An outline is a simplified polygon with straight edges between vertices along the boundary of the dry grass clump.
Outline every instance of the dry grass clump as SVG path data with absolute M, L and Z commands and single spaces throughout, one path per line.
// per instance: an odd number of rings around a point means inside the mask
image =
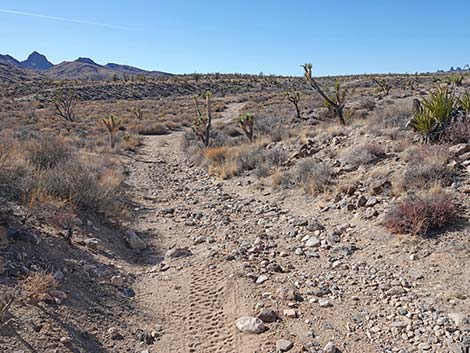
M 204 157 L 209 173 L 217 175 L 225 179 L 241 174 L 247 171 L 254 171 L 258 177 L 264 177 L 269 175 L 274 172 L 275 168 L 281 166 L 287 159 L 287 153 L 282 149 L 277 147 L 266 151 L 265 146 L 267 141 L 260 140 L 252 144 L 245 144 L 234 146 L 222 146 L 210 148 L 204 151 Z
M 373 113 L 371 113 L 368 120 L 370 129 L 379 133 L 385 129 L 397 129 L 404 130 L 408 121 L 409 121 L 412 116 L 412 106 L 411 102 L 407 101 L 402 101 L 397 103 L 389 105 L 382 109 L 375 109 Z
M 31 273 L 24 281 L 22 286 L 26 293 L 27 298 L 40 301 L 49 296 L 50 291 L 58 288 L 59 284 L 55 277 L 50 273 L 44 271 L 40 271 Z
M 428 232 L 442 227 L 450 222 L 456 216 L 456 208 L 450 195 L 441 191 L 432 191 L 425 195 L 420 197 L 410 197 L 394 205 L 386 214 L 384 218 L 384 225 L 393 233 L 419 235 L 426 236 Z
M 298 163 L 291 176 L 291 177 L 295 184 L 301 186 L 308 194 L 316 195 L 325 191 L 331 183 L 332 175 L 330 168 L 324 162 L 320 162 L 314 158 L 306 158 Z
M 406 151 L 405 160 L 407 164 L 401 176 L 397 183 L 401 190 L 418 189 L 429 187 L 433 185 L 438 184 L 442 186 L 446 186 L 451 184 L 455 176 L 455 172 L 448 165 L 450 158 L 448 150 L 446 147 L 434 145 L 422 145 L 410 149 Z
M 385 149 L 381 145 L 374 143 L 370 143 L 368 144 L 356 146 L 351 149 L 345 153 L 344 158 L 343 156 L 344 161 L 356 167 L 361 165 L 365 165 L 375 163 L 386 155 Z

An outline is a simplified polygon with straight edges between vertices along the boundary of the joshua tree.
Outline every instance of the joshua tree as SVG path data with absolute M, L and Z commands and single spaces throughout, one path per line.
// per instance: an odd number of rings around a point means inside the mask
M 288 101 L 292 103 L 295 107 L 296 111 L 296 116 L 298 120 L 301 120 L 301 113 L 299 108 L 299 104 L 301 96 L 300 92 L 285 91 L 284 94 L 284 95 Z
M 109 135 L 110 148 L 114 150 L 115 144 L 115 134 L 118 129 L 119 129 L 120 125 L 120 121 L 112 115 L 107 118 L 102 119 L 103 124 L 105 127 Z
M 249 113 L 248 113 L 241 115 L 239 118 L 239 124 L 242 129 L 249 140 L 251 143 L 254 139 L 254 115 Z
M 137 106 L 134 106 L 132 112 L 135 117 L 139 120 L 143 120 L 144 112 L 142 108 Z
M 68 121 L 75 121 L 75 115 L 74 111 L 76 106 L 78 102 L 78 98 L 76 94 L 71 90 L 67 90 L 63 89 L 64 90 L 57 91 L 52 99 L 52 103 L 56 114 L 57 115 Z
M 383 93 L 383 97 L 382 98 L 387 96 L 389 94 L 392 87 L 391 85 L 390 85 L 383 79 L 372 78 L 372 79 L 380 88 Z
M 324 93 L 324 92 L 312 76 L 312 65 L 308 63 L 301 66 L 305 69 L 304 75 L 307 81 L 313 90 L 317 91 L 322 97 L 326 105 L 335 115 L 341 125 L 345 125 L 344 112 L 346 93 L 344 90 L 341 90 L 340 83 L 337 81 L 335 85 L 335 95 L 331 97 Z
M 212 93 L 209 91 L 207 91 L 202 95 L 205 100 L 206 108 L 206 113 L 207 114 L 203 115 L 200 109 L 198 101 L 198 96 L 194 96 L 194 99 L 197 113 L 197 117 L 194 118 L 192 126 L 192 129 L 196 135 L 200 138 L 206 148 L 209 147 L 210 141 L 210 133 L 212 120 L 211 111 L 211 99 Z

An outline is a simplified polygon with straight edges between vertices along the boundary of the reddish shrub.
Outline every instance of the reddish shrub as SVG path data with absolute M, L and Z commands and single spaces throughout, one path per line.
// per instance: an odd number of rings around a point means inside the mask
M 423 197 L 409 198 L 395 205 L 385 216 L 384 225 L 394 233 L 400 233 L 418 235 L 426 235 L 428 231 L 440 228 L 448 223 L 456 214 L 455 206 L 451 198 L 448 194 L 440 192 L 435 192 Z

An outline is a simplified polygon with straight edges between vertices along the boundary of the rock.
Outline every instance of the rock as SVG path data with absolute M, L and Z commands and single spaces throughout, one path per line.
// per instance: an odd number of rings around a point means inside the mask
M 50 290 L 49 293 L 52 297 L 61 300 L 65 300 L 67 298 L 67 294 L 64 292 L 59 290 L 53 289 L 54 290 Z
M 278 352 L 286 352 L 292 349 L 294 344 L 290 341 L 285 339 L 278 339 L 276 343 L 276 348 Z
M 145 243 L 134 231 L 130 230 L 126 232 L 125 237 L 127 244 L 131 249 L 136 250 L 142 250 L 146 248 L 146 244 Z
M 188 257 L 192 255 L 192 253 L 189 249 L 185 248 L 174 248 L 169 250 L 168 250 L 165 255 L 165 257 L 171 258 L 175 258 Z
M 330 301 L 326 299 L 325 299 L 319 299 L 318 302 L 320 307 L 326 308 L 334 306 L 330 303 Z
M 112 327 L 108 329 L 108 334 L 110 338 L 114 339 L 118 339 L 122 338 L 122 336 L 119 331 L 118 328 L 114 327 Z
M 418 345 L 418 349 L 425 351 L 429 350 L 431 349 L 431 345 L 429 343 L 425 342 L 423 343 L 421 343 Z
M 72 340 L 70 337 L 66 336 L 60 338 L 60 342 L 65 345 L 69 344 L 73 341 Z
M 305 244 L 306 247 L 316 247 L 320 246 L 320 241 L 317 237 L 313 236 L 308 239 Z
M 377 204 L 378 201 L 376 197 L 370 197 L 367 201 L 365 205 L 367 207 L 371 207 Z
M 337 351 L 337 349 L 334 343 L 332 342 L 328 342 L 323 349 L 323 352 L 326 353 L 336 353 Z
M 256 280 L 256 284 L 262 284 L 268 280 L 268 276 L 266 275 L 260 275 Z
M 279 318 L 278 314 L 273 310 L 271 309 L 263 309 L 257 316 L 259 319 L 266 323 L 271 323 L 277 321 Z
M 309 221 L 307 226 L 306 229 L 312 232 L 317 231 L 321 231 L 325 229 L 323 225 L 321 225 L 318 221 L 314 220 L 310 221 Z
M 242 332 L 257 334 L 258 334 L 262 333 L 266 331 L 266 326 L 265 326 L 263 321 L 258 318 L 247 316 L 243 316 L 236 320 L 235 324 L 238 330 Z
M 297 296 L 295 289 L 294 289 L 290 287 L 280 287 L 276 292 L 276 297 L 281 300 L 290 301 L 295 301 Z
M 297 313 L 295 309 L 285 309 L 283 312 L 284 316 L 288 317 L 289 318 L 297 318 Z
M 401 295 L 407 292 L 406 291 L 406 290 L 400 286 L 394 286 L 385 292 L 386 295 L 389 296 L 394 296 Z
M 118 276 L 113 276 L 110 281 L 112 285 L 117 287 L 121 287 L 123 286 L 125 282 L 124 277 L 117 275 Z
M 366 202 L 367 202 L 367 198 L 363 195 L 361 195 L 357 201 L 356 203 L 356 207 L 361 207 L 365 206 Z
M 88 238 L 84 240 L 83 241 L 82 243 L 89 248 L 100 251 L 102 251 L 104 250 L 104 246 L 101 240 L 96 238 Z
M 454 145 L 450 147 L 448 149 L 451 154 L 457 157 L 470 151 L 470 145 L 469 145 L 465 143 L 461 143 L 461 144 Z

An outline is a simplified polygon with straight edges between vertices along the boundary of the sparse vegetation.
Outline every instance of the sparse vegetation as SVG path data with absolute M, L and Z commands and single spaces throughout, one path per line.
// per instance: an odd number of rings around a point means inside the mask
M 382 98 L 388 96 L 392 87 L 390 84 L 389 85 L 385 79 L 373 78 L 372 79 L 379 87 L 383 95 Z
M 416 109 L 415 117 L 410 122 L 412 128 L 422 136 L 425 142 L 435 142 L 439 141 L 445 131 L 449 127 L 455 107 L 456 100 L 454 94 L 446 87 L 441 87 L 435 92 L 430 94 L 429 98 L 424 98 L 419 101 L 420 105 Z
M 287 100 L 293 104 L 295 108 L 296 112 L 296 116 L 297 120 L 301 120 L 301 112 L 299 107 L 299 103 L 301 99 L 301 93 L 297 91 L 285 91 L 284 94 Z
M 344 106 L 345 108 L 346 91 L 341 88 L 339 81 L 336 81 L 335 86 L 335 91 L 333 96 L 329 97 L 322 89 L 315 80 L 312 75 L 312 65 L 308 63 L 303 65 L 304 71 L 304 75 L 311 88 L 319 93 L 324 100 L 325 105 L 327 106 L 329 110 L 333 112 L 338 121 L 341 125 L 345 125 Z
M 67 121 L 72 121 L 76 120 L 75 109 L 78 102 L 78 97 L 74 91 L 70 89 L 63 89 L 56 92 L 52 99 L 52 103 L 54 108 L 54 113 Z
M 101 120 L 108 133 L 109 138 L 109 142 L 111 150 L 115 149 L 115 135 L 121 125 L 121 123 L 119 119 L 112 115 L 108 117 Z
M 201 112 L 198 101 L 198 97 L 194 95 L 194 100 L 196 108 L 197 116 L 193 121 L 192 128 L 193 132 L 199 137 L 205 148 L 209 147 L 210 143 L 210 134 L 212 125 L 211 104 L 211 99 L 212 93 L 209 91 L 207 91 L 202 95 L 205 100 L 205 115 Z
M 452 198 L 447 194 L 440 191 L 432 191 L 426 195 L 419 197 L 408 198 L 394 205 L 390 211 L 386 215 L 384 221 L 384 225 L 394 233 L 408 234 L 426 236 L 430 231 L 441 228 L 450 222 L 456 216 L 456 209 Z
M 239 118 L 239 124 L 246 136 L 250 142 L 253 142 L 254 138 L 254 123 L 255 119 L 253 114 L 248 113 L 241 115 Z

